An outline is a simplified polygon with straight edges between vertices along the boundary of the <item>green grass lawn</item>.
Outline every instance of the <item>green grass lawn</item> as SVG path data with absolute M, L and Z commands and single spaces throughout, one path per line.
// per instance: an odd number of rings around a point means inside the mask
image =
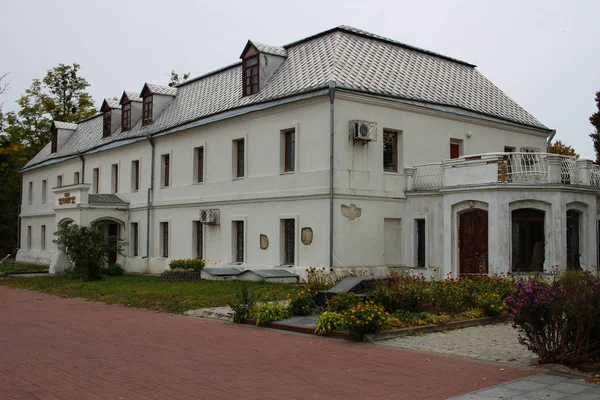
M 31 290 L 69 298 L 82 298 L 88 300 L 177 314 L 181 314 L 186 310 L 227 305 L 229 301 L 234 299 L 236 290 L 246 283 L 250 290 L 271 289 L 276 289 L 280 294 L 282 300 L 288 292 L 296 289 L 298 285 L 255 282 L 229 281 L 208 281 L 204 280 L 195 282 L 167 283 L 160 282 L 160 277 L 154 276 L 127 275 L 118 277 L 108 277 L 100 281 L 90 282 L 78 281 L 64 277 L 48 276 L 21 278 L 13 278 L 0 280 L 0 286 Z
M 0 265 L 0 273 L 21 272 L 48 272 L 48 266 L 22 263 L 17 263 L 13 261 L 7 261 Z

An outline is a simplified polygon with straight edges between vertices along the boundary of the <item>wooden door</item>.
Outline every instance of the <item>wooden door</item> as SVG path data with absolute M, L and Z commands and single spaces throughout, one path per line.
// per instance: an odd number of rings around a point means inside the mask
M 488 273 L 488 211 L 476 209 L 478 210 L 467 211 L 460 214 L 459 227 L 459 274 L 469 274 Z

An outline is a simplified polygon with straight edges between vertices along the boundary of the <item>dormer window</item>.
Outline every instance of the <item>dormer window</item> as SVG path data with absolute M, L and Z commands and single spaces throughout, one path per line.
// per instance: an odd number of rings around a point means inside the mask
M 58 131 L 56 128 L 52 128 L 51 131 L 51 153 L 55 153 L 57 152 L 58 142 Z
M 111 110 L 109 109 L 103 113 L 103 137 L 105 138 L 111 135 Z
M 152 115 L 153 101 L 153 97 L 152 95 L 148 95 L 143 98 L 142 126 L 148 125 L 152 123 Z
M 259 89 L 259 54 L 253 56 L 245 58 L 243 61 L 243 95 L 246 96 L 258 93 Z
M 122 131 L 129 131 L 131 128 L 131 102 L 129 102 L 122 105 Z

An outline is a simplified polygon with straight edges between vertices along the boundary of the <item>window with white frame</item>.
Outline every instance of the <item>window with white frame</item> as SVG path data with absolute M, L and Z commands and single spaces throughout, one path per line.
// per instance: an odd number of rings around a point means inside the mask
M 119 181 L 119 165 L 114 163 L 111 167 L 111 192 L 114 193 L 118 193 Z
M 170 186 L 170 167 L 171 169 L 170 160 L 170 154 L 163 154 L 161 157 L 161 187 L 165 187 L 165 188 Z
M 204 177 L 205 171 L 204 173 L 205 161 L 205 153 L 204 146 L 201 146 L 194 149 L 194 183 L 200 183 L 204 182 Z
M 289 129 L 281 132 L 282 148 L 282 158 L 283 172 L 294 172 L 296 168 L 295 165 L 296 134 L 295 129 Z
M 42 182 L 41 197 L 41 203 L 46 203 L 47 199 L 47 180 L 44 179 Z
M 244 221 L 233 221 L 232 225 L 233 231 L 233 261 L 237 263 L 244 263 L 244 249 L 245 245 L 244 234 Z
M 31 180 L 28 184 L 28 204 L 31 205 L 33 204 L 33 183 Z
M 295 219 L 282 219 L 282 257 L 283 255 L 282 264 L 285 265 L 295 265 L 295 242 L 296 234 L 295 223 Z
M 27 226 L 27 230 L 26 245 L 28 250 L 30 250 L 32 247 L 32 228 L 31 226 Z
M 45 225 L 41 225 L 41 233 L 40 231 L 41 237 L 41 250 L 46 250 L 46 227 Z
M 160 257 L 164 258 L 168 258 L 169 256 L 169 223 L 167 222 L 160 222 L 160 238 L 159 236 L 160 244 Z
M 63 185 L 63 177 L 62 175 L 58 175 L 57 178 L 57 187 L 62 187 Z
M 233 141 L 233 178 L 243 178 L 245 175 L 245 160 L 246 156 L 245 151 L 245 139 L 238 139 Z
M 131 228 L 130 230 L 131 234 L 131 241 L 132 245 L 131 250 L 131 254 L 134 258 L 139 256 L 139 226 L 137 222 L 133 222 L 130 224 Z
M 140 164 L 139 160 L 133 160 L 131 163 L 131 192 L 135 192 L 139 191 L 140 187 Z
M 415 219 L 415 261 L 416 267 L 423 268 L 426 266 L 426 220 L 421 218 L 419 219 Z
M 74 176 L 73 183 L 75 184 L 79 184 L 80 182 L 80 174 L 77 170 L 75 173 L 74 171 Z
M 100 193 L 99 192 L 100 186 L 100 168 L 95 168 L 93 169 L 92 184 L 92 192 L 96 194 Z
M 204 249 L 203 245 L 204 235 L 204 225 L 198 221 L 193 221 L 193 248 L 194 252 L 193 253 L 196 258 L 204 258 Z

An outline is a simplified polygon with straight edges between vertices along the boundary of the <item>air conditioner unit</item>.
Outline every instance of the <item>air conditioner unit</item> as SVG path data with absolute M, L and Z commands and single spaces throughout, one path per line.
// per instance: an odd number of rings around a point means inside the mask
M 199 217 L 199 221 L 201 224 L 214 225 L 219 225 L 220 223 L 220 213 L 219 209 L 201 209 L 200 212 Z
M 372 122 L 360 120 L 353 120 L 349 122 L 349 139 L 353 140 L 353 144 L 361 140 L 364 146 L 364 144 L 370 141 L 376 141 L 377 137 L 377 122 Z

